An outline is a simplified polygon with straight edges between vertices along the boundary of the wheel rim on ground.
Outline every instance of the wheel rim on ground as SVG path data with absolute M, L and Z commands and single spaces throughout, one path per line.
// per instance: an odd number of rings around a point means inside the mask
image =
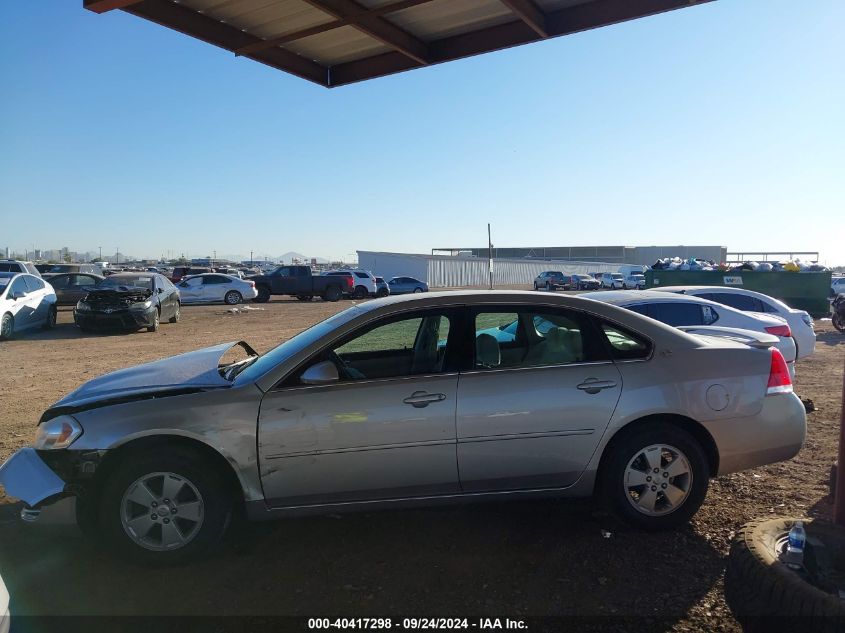
M 174 314 L 174 320 L 178 322 L 180 318 L 181 314 L 181 307 L 178 303 Z
M 627 499 L 636 510 L 648 516 L 661 516 L 669 514 L 683 505 L 692 490 L 693 473 L 688 458 L 678 448 L 665 444 L 654 444 L 637 451 L 626 467 L 623 484 Z
M 420 288 L 415 288 L 414 293 L 421 293 L 422 291 L 422 289 Z
M 128 537 L 139 546 L 152 551 L 166 551 L 182 548 L 193 540 L 202 527 L 204 515 L 204 507 L 202 497 L 194 484 L 184 477 L 170 472 L 154 472 L 142 476 L 129 486 L 121 499 L 120 512 L 121 524 Z
M 240 299 L 240 294 L 236 291 L 229 291 L 225 296 L 225 302 L 230 305 L 234 305 L 240 303 L 241 297 Z
M 0 334 L 5 338 L 11 336 L 12 332 L 12 319 L 8 315 L 3 317 L 2 322 L 0 322 Z

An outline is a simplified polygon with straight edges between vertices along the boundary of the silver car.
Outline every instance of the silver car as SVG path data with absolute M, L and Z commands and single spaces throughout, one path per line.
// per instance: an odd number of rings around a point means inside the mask
M 17 451 L 0 469 L 0 484 L 34 509 L 68 496 L 76 499 L 77 519 L 84 533 L 132 559 L 164 563 L 185 560 L 218 540 L 237 506 L 253 519 L 412 505 L 513 498 L 598 495 L 622 520 L 649 531 L 686 523 L 703 502 L 710 477 L 790 458 L 800 450 L 805 436 L 805 415 L 774 337 L 764 333 L 701 327 L 694 336 L 622 308 L 579 297 L 512 291 L 465 291 L 384 298 L 351 307 L 259 356 L 241 342 L 246 358 L 221 365 L 220 358 L 238 344 L 227 343 L 109 374 L 82 385 L 43 413 L 33 446 Z M 513 336 L 498 338 L 490 332 L 512 327 Z

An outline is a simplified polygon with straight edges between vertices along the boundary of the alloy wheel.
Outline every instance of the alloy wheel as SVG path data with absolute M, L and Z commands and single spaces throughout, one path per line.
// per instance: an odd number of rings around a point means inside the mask
M 137 545 L 152 551 L 166 551 L 182 548 L 194 539 L 203 525 L 204 513 L 203 500 L 196 486 L 186 478 L 170 472 L 155 472 L 144 475 L 131 484 L 123 495 L 120 507 L 121 523 L 126 533 Z
M 679 508 L 686 500 L 692 488 L 693 475 L 689 461 L 682 451 L 672 446 L 664 444 L 654 444 L 639 450 L 629 462 L 625 470 L 623 483 L 628 500 L 637 511 L 649 516 L 660 516 L 668 514 Z

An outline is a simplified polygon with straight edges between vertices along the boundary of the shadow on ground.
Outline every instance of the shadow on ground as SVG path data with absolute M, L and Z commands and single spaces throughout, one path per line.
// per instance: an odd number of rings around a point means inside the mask
M 165 569 L 142 568 L 114 560 L 91 548 L 73 526 L 26 525 L 17 520 L 18 505 L 0 506 L 0 570 L 11 592 L 13 613 L 20 615 L 123 614 L 160 615 L 338 615 L 346 617 L 414 615 L 572 616 L 629 617 L 658 617 L 647 630 L 667 630 L 713 587 L 723 573 L 723 558 L 690 528 L 653 534 L 625 530 L 594 509 L 591 502 L 540 501 L 296 519 L 264 524 L 236 524 L 223 546 L 203 560 L 187 566 Z M 608 539 L 601 530 L 612 531 Z

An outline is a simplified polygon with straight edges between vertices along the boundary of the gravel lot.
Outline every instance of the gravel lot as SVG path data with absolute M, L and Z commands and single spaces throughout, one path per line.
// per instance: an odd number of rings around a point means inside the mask
M 832 508 L 827 493 L 828 470 L 836 455 L 845 338 L 826 322 L 817 322 L 818 341 L 815 356 L 797 363 L 796 392 L 813 400 L 819 410 L 809 415 L 809 436 L 803 452 L 789 462 L 728 476 L 712 482 L 707 500 L 691 526 L 673 533 L 639 534 L 614 523 L 590 501 L 527 502 L 301 519 L 257 525 L 236 525 L 224 546 L 207 560 L 185 567 L 163 571 L 127 566 L 89 550 L 73 527 L 24 525 L 15 519 L 20 507 L 0 495 L 0 571 L 12 595 L 12 611 L 17 614 L 262 615 L 417 616 L 480 615 L 506 616 L 581 615 L 598 627 L 618 628 L 619 622 L 607 616 L 657 617 L 653 620 L 637 619 L 624 630 L 681 631 L 739 631 L 722 598 L 722 579 L 729 542 L 738 526 L 751 518 L 780 514 L 830 517 Z M 0 461 L 31 440 L 40 412 L 80 383 L 105 372 L 224 341 L 244 339 L 261 352 L 302 329 L 348 306 L 349 302 L 330 303 L 275 300 L 254 311 L 231 315 L 223 306 L 185 307 L 181 324 L 164 324 L 158 333 L 86 336 L 75 330 L 70 312 L 60 311 L 58 328 L 0 344 L 0 355 L 7 385 L 0 395 Z

